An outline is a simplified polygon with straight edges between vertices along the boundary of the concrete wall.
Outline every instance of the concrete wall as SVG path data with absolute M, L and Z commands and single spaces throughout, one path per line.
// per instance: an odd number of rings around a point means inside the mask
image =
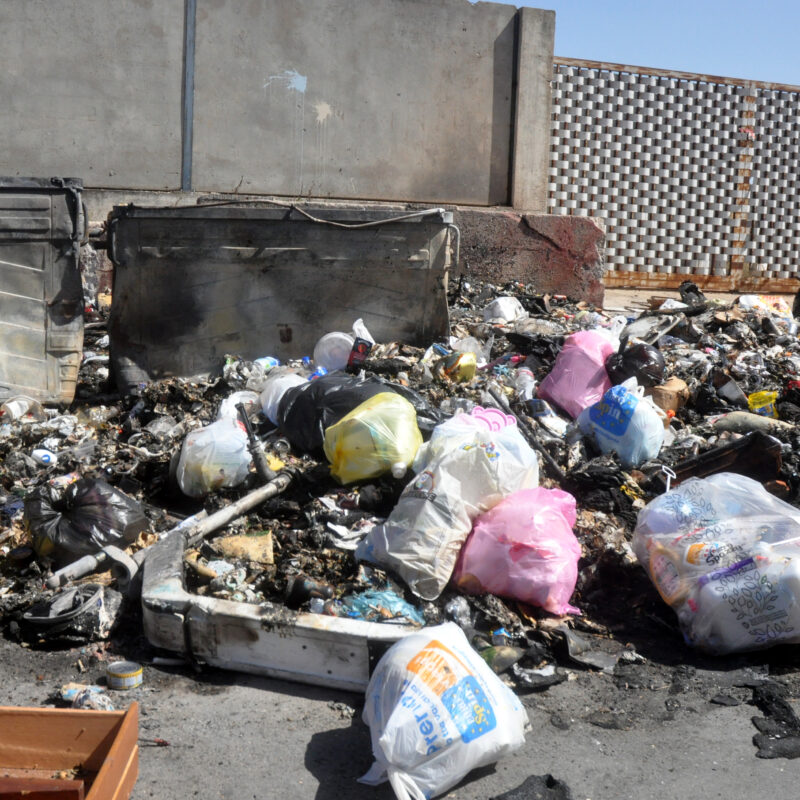
M 72 176 L 82 178 L 87 185 L 126 188 L 170 189 L 180 187 L 183 26 L 184 0 L 116 0 L 109 4 L 86 0 L 2 0 L 0 8 L 0 174 L 12 176 Z
M 0 174 L 80 176 L 89 187 L 158 190 L 238 191 L 296 197 L 328 197 L 484 205 L 510 204 L 513 181 L 516 204 L 525 211 L 545 209 L 553 12 L 465 0 L 113 0 L 1 0 L 0 5 L 0 141 Z
M 270 2 L 231 0 L 198 0 L 193 188 L 305 196 L 363 198 L 491 204 L 507 202 L 513 95 L 515 7 L 453 0 L 274 0 Z

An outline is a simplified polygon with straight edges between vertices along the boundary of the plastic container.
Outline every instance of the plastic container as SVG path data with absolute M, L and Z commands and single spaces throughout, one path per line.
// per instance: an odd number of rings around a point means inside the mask
M 47 418 L 44 410 L 40 402 L 33 398 L 23 395 L 18 395 L 4 402 L 0 407 L 0 422 L 9 422 L 20 420 L 27 422 L 42 422 Z
M 523 366 L 517 368 L 515 376 L 514 384 L 517 396 L 521 401 L 525 402 L 534 398 L 537 383 L 532 372 L 529 368 Z
M 347 333 L 337 331 L 326 334 L 317 342 L 313 352 L 313 359 L 316 364 L 323 367 L 329 371 L 342 370 L 346 368 L 356 339 Z

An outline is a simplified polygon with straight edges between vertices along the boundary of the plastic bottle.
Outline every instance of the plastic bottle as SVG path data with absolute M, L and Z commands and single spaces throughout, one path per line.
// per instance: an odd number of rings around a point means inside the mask
M 524 402 L 531 400 L 534 396 L 536 388 L 536 381 L 531 370 L 525 366 L 517 367 L 514 384 L 518 398 Z
M 42 422 L 47 418 L 44 410 L 41 404 L 33 398 L 23 395 L 19 395 L 4 401 L 0 407 L 0 420 L 7 422 L 18 420 L 26 422 Z

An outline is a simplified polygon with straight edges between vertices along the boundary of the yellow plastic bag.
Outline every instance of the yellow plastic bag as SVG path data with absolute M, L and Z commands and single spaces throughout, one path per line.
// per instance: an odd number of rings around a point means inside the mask
M 325 430 L 324 439 L 324 452 L 331 465 L 331 473 L 339 482 L 346 484 L 375 477 L 411 464 L 423 440 L 417 425 L 415 408 L 404 398 L 394 392 L 385 392 L 373 396 L 358 406 L 339 421 Z

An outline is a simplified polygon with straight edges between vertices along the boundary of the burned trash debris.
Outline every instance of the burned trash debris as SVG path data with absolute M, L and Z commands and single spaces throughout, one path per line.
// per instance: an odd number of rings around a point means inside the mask
M 310 357 L 280 360 L 268 351 L 254 361 L 228 354 L 208 376 L 159 378 L 116 389 L 109 371 L 106 311 L 88 316 L 75 400 L 66 408 L 10 397 L 0 409 L 0 623 L 6 636 L 40 647 L 110 639 L 124 631 L 192 661 L 364 691 L 380 659 L 402 640 L 451 621 L 496 681 L 520 696 L 544 692 L 578 672 L 603 672 L 626 685 L 649 654 L 671 650 L 690 660 L 699 649 L 727 655 L 800 640 L 791 606 L 800 604 L 800 567 L 792 534 L 800 522 L 800 342 L 791 309 L 778 299 L 744 295 L 733 302 L 710 301 L 693 284 L 681 287 L 681 302 L 659 302 L 656 307 L 603 310 L 573 298 L 540 295 L 518 283 L 499 286 L 461 279 L 449 293 L 450 334 L 422 345 L 373 340 L 365 325 L 336 339 L 349 353 L 321 347 L 329 372 Z M 795 718 L 759 726 L 761 757 L 794 756 Z M 102 619 L 86 617 L 84 604 L 102 598 Z M 248 652 L 226 650 L 228 636 L 251 642 Z M 722 684 L 708 695 L 713 704 L 732 696 Z M 710 502 L 713 487 L 726 487 L 725 501 Z M 548 778 L 547 790 L 568 796 L 569 790 Z M 293 651 L 288 629 L 309 649 Z M 754 605 L 742 599 L 755 588 L 763 593 Z

